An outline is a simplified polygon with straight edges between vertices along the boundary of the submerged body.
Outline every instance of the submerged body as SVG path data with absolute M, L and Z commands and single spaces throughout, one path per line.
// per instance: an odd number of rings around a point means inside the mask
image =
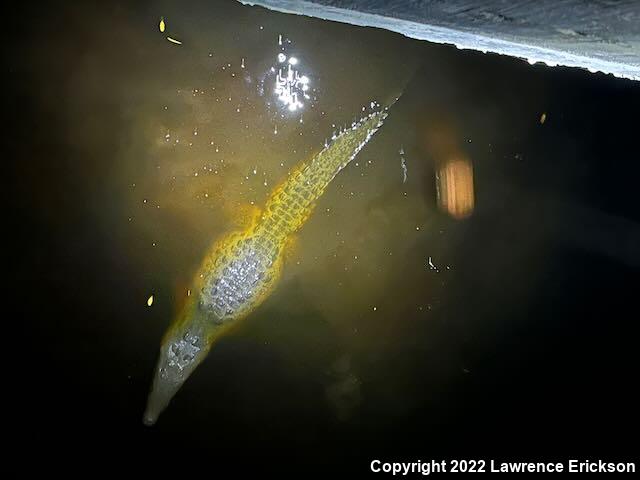
M 387 115 L 385 109 L 370 114 L 341 133 L 309 162 L 298 167 L 281 186 L 272 193 L 261 216 L 245 231 L 231 234 L 216 244 L 207 255 L 195 279 L 187 304 L 164 336 L 152 388 L 143 420 L 147 424 L 153 424 L 183 383 L 206 356 L 215 340 L 260 304 L 273 289 L 279 277 L 285 245 L 308 218 L 317 200 L 338 172 L 352 160 L 382 124 Z

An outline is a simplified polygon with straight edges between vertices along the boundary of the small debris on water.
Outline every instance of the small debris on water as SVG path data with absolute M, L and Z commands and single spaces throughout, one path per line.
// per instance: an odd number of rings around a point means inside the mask
M 429 256 L 428 259 L 428 265 L 430 269 L 435 271 L 438 272 L 440 272 L 439 271 L 436 265 L 434 264 L 431 256 Z
M 399 153 L 400 154 L 400 158 L 401 166 L 403 173 L 403 185 L 407 180 L 407 176 L 408 172 L 405 159 L 404 154 L 405 153 L 403 147 L 401 146 Z

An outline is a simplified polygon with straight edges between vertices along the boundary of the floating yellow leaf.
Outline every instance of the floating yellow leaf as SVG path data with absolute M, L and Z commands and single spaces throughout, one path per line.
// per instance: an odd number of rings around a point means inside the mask
M 154 299 L 154 294 L 150 295 L 147 301 L 147 306 L 150 307 L 152 306 Z
M 162 16 L 159 24 L 159 28 L 160 32 L 164 32 L 165 30 L 165 24 L 164 19 Z
M 544 124 L 546 120 L 546 115 L 547 117 L 546 113 L 542 113 L 541 117 L 540 118 L 540 124 Z
M 446 161 L 440 165 L 436 175 L 437 197 L 438 204 L 440 208 L 450 214 L 454 219 L 462 219 L 467 217 L 473 212 L 474 206 L 473 169 L 470 161 L 465 156 L 458 156 Z

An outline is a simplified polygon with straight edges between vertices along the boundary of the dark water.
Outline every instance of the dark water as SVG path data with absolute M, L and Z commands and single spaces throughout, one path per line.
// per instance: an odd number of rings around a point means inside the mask
M 116 460 L 132 456 L 151 466 L 175 463 L 191 453 L 214 472 L 241 458 L 258 468 L 273 469 L 306 463 L 310 469 L 338 466 L 365 473 L 372 458 L 409 460 L 457 457 L 564 459 L 568 456 L 630 459 L 635 453 L 626 436 L 637 429 L 637 297 L 640 262 L 640 211 L 638 207 L 638 84 L 577 70 L 546 68 L 507 58 L 417 42 L 386 32 L 282 15 L 229 2 L 156 2 L 143 5 L 27 6 L 12 21 L 5 73 L 9 120 L 4 142 L 9 173 L 9 280 L 17 309 L 6 322 L 27 327 L 19 362 L 8 369 L 18 374 L 14 395 L 22 421 L 18 445 L 62 458 L 90 453 Z M 317 151 L 336 126 L 350 123 L 372 101 L 387 102 L 402 92 L 384 127 L 332 184 L 290 250 L 278 290 L 233 333 L 219 343 L 152 429 L 140 422 L 161 337 L 172 318 L 207 247 L 216 237 L 242 224 L 295 165 Z M 279 110 L 271 90 L 280 34 L 310 80 L 316 98 L 295 114 Z M 435 173 L 452 156 L 473 165 L 474 211 L 467 219 L 455 219 L 438 208 Z M 400 148 L 406 153 L 407 181 L 403 183 Z M 157 30 L 160 16 L 166 19 L 165 36 Z M 181 40 L 182 46 L 166 41 L 167 34 Z

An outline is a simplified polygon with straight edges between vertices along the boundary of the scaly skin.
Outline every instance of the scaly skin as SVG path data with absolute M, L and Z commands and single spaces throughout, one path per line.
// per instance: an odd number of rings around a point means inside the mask
M 385 109 L 369 115 L 334 137 L 328 145 L 308 163 L 301 165 L 272 193 L 260 218 L 244 231 L 231 234 L 216 244 L 207 255 L 193 283 L 192 294 L 181 313 L 166 333 L 162 343 L 154 380 L 143 420 L 147 425 L 152 425 L 184 382 L 206 356 L 214 341 L 258 306 L 273 290 L 280 276 L 284 248 L 291 237 L 305 222 L 311 213 L 315 204 L 336 174 L 350 162 L 378 129 L 388 114 Z

